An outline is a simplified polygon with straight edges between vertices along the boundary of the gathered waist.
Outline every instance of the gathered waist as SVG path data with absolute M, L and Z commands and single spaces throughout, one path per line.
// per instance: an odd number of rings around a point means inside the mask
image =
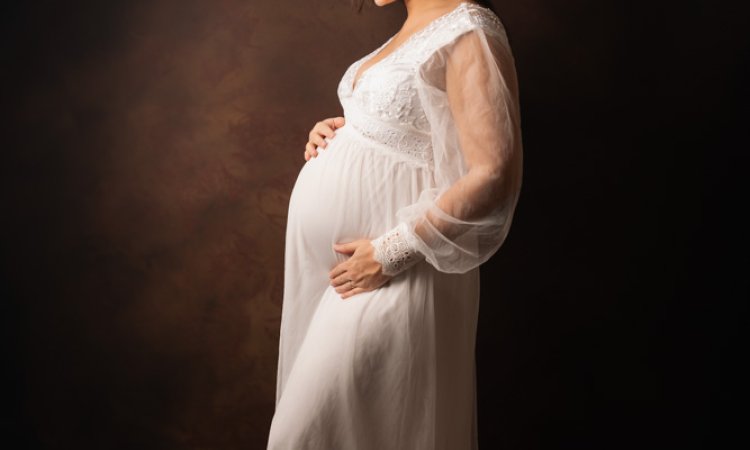
M 431 168 L 432 164 L 432 160 L 423 158 L 418 155 L 402 151 L 389 145 L 383 143 L 366 135 L 349 123 L 335 130 L 336 135 L 333 139 L 325 138 L 329 143 L 334 143 L 339 140 L 338 146 L 342 146 L 342 150 L 347 151 L 352 151 L 380 154 L 386 157 L 404 162 L 409 164 L 426 168 Z
M 397 153 L 411 159 L 430 164 L 433 160 L 431 136 L 426 133 L 408 130 L 374 120 L 366 115 L 352 114 L 347 114 L 345 118 L 345 125 L 336 130 L 337 135 L 341 131 L 361 140 L 369 146 Z

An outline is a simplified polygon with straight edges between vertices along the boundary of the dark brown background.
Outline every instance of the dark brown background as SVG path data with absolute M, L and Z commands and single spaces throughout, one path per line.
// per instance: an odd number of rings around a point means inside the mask
M 3 436 L 18 448 L 75 449 L 263 449 L 273 409 L 283 267 L 284 229 L 289 194 L 301 165 L 306 134 L 316 120 L 341 114 L 334 89 L 347 66 L 397 31 L 405 15 L 401 5 L 367 9 L 358 17 L 343 0 L 206 0 L 5 2 L 2 17 L 3 163 L 3 329 L 5 381 Z M 747 258 L 737 232 L 746 228 L 731 212 L 747 205 L 740 201 L 740 156 L 748 147 L 737 143 L 746 118 L 747 38 L 737 30 L 748 14 L 733 3 L 575 0 L 494 1 L 510 34 L 521 82 L 526 175 L 514 226 L 504 248 L 482 269 L 483 293 L 478 347 L 481 448 L 489 449 L 719 448 L 745 420 L 725 410 L 739 399 L 737 354 L 731 354 L 745 310 Z

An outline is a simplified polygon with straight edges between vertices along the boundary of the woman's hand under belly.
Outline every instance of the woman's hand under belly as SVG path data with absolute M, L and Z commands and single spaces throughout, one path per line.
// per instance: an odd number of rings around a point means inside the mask
M 329 273 L 331 284 L 340 295 L 344 299 L 362 292 L 370 291 L 376 289 L 389 281 L 392 277 L 382 274 L 382 266 L 374 257 L 374 248 L 369 239 L 361 239 L 346 243 L 338 243 L 333 247 L 337 253 L 351 255 L 347 260 L 334 267 Z

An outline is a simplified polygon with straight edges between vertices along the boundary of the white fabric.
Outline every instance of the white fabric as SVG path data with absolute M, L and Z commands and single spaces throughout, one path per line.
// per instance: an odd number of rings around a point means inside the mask
M 275 413 L 268 442 L 268 449 L 473 449 L 477 447 L 474 350 L 479 299 L 479 265 L 495 253 L 506 238 L 520 190 L 522 158 L 518 93 L 513 57 L 501 22 L 490 9 L 465 1 L 416 32 L 390 54 L 367 69 L 353 85 L 358 67 L 385 47 L 390 40 L 350 65 L 337 87 L 346 122 L 317 157 L 304 164 L 291 195 L 287 223 L 284 291 Z M 348 257 L 333 250 L 332 245 L 368 237 L 376 244 L 391 240 L 395 232 L 402 239 L 387 252 L 394 262 L 403 251 L 404 263 L 391 266 L 395 276 L 382 287 L 343 300 L 331 285 L 327 272 Z
M 394 276 L 406 270 L 424 258 L 424 256 L 416 250 L 417 246 L 413 239 L 413 234 L 410 232 L 406 223 L 400 223 L 399 225 L 388 232 L 370 241 L 374 248 L 374 259 L 381 263 L 381 270 L 384 275 Z

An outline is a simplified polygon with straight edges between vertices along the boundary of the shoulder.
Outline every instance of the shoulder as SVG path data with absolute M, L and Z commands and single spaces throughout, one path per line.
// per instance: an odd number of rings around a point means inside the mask
M 464 2 L 460 6 L 431 24 L 431 29 L 418 50 L 415 58 L 420 76 L 434 85 L 441 87 L 444 83 L 444 74 L 446 59 L 455 53 L 467 53 L 476 52 L 480 47 L 478 38 L 482 35 L 482 40 L 506 42 L 505 29 L 499 17 L 490 9 L 474 3 Z M 469 55 L 462 55 L 469 60 L 473 56 Z
M 481 29 L 488 33 L 504 33 L 504 26 L 500 18 L 490 9 L 478 4 L 468 2 L 463 4 L 458 9 L 460 21 L 465 23 L 467 29 Z
M 430 38 L 426 44 L 424 49 L 428 54 L 454 42 L 460 37 L 465 34 L 472 31 L 477 32 L 481 32 L 489 38 L 496 36 L 502 36 L 506 33 L 504 27 L 499 17 L 490 9 L 474 3 L 464 2 L 458 7 L 446 16 L 436 22 L 431 34 Z

